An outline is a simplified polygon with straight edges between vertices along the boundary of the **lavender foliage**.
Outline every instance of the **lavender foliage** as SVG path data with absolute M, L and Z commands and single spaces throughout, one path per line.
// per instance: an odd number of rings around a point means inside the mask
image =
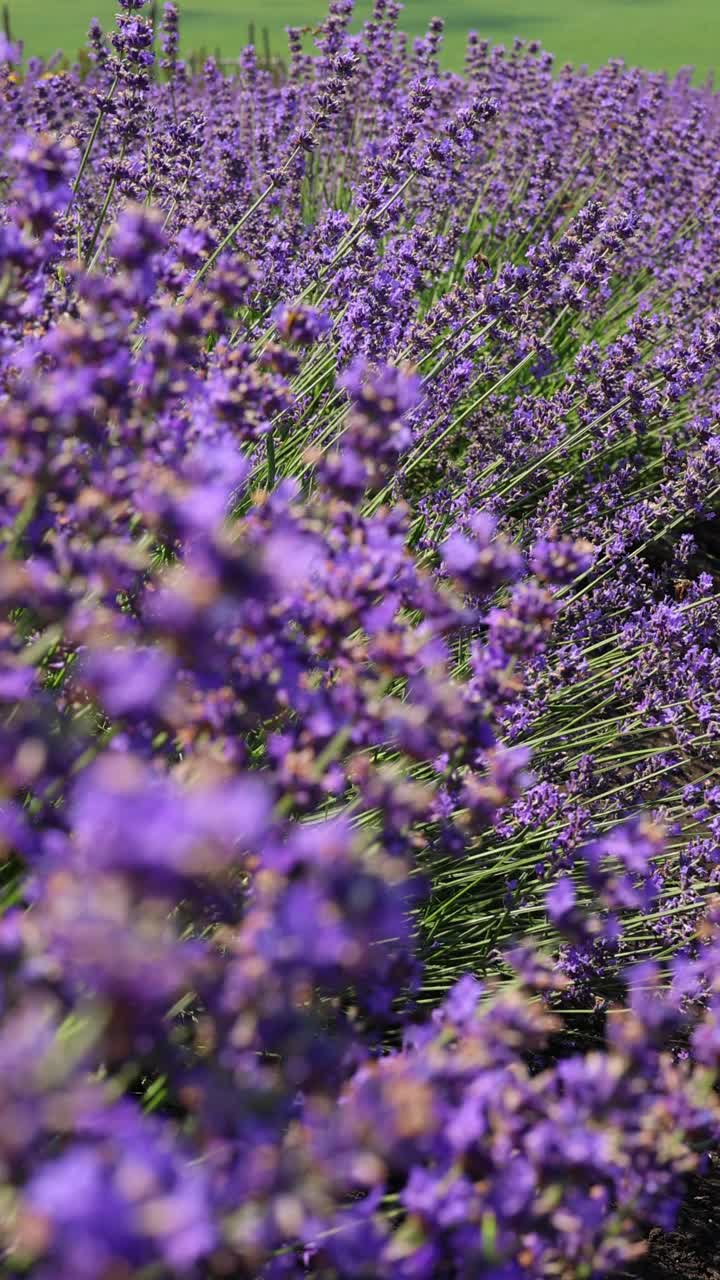
M 64 68 L 0 49 L 0 598 L 0 1238 L 6 1271 L 51 1280 L 300 1280 L 541 1280 L 609 1276 L 638 1257 L 650 1225 L 672 1227 L 689 1174 L 703 1172 L 720 1128 L 715 1082 L 720 1052 L 720 787 L 720 669 L 718 583 L 720 107 L 712 89 L 612 64 L 593 74 L 559 67 L 534 43 L 494 49 L 470 34 L 464 75 L 440 71 L 441 21 L 408 49 L 395 0 L 375 0 L 373 18 L 353 33 L 351 0 L 335 0 L 311 42 L 292 29 L 286 65 L 245 48 L 230 74 L 210 58 L 199 73 L 180 57 L 180 12 L 167 2 L 156 33 L 143 0 L 122 0 L 113 33 L 92 25 L 84 58 Z

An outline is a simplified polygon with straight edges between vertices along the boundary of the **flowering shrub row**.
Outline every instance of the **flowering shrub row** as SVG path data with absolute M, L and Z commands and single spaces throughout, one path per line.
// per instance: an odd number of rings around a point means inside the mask
M 293 30 L 287 70 L 261 65 L 250 47 L 228 77 L 210 60 L 197 78 L 180 61 L 177 10 L 167 2 L 157 43 L 142 0 L 123 0 L 109 39 L 93 24 L 85 63 L 61 71 L 1 45 L 0 383 L 0 846 L 0 1198 L 5 1270 L 48 1280 L 354 1278 L 522 1280 L 606 1276 L 635 1258 L 650 1224 L 672 1226 L 688 1173 L 703 1169 L 720 1121 L 714 1086 L 720 1040 L 719 788 L 714 780 L 720 730 L 717 590 L 720 110 L 712 91 L 614 65 L 592 75 L 560 69 L 535 45 L 492 50 L 471 35 L 464 76 L 439 71 L 440 21 L 408 51 L 393 0 L 381 0 L 359 35 L 350 34 L 351 4 L 334 0 L 311 53 Z

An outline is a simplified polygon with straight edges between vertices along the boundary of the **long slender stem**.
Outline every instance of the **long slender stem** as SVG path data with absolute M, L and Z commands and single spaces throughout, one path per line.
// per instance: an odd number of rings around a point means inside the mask
M 102 122 L 116 90 L 120 77 L 116 75 L 112 83 L 107 95 L 100 108 L 97 115 L 82 157 L 78 172 L 72 185 L 72 194 L 69 207 L 70 208 L 78 191 L 89 160 Z
M 276 472 L 276 458 L 274 438 L 274 433 L 271 428 L 266 438 L 267 464 L 267 475 L 266 486 L 269 491 L 274 487 Z
M 95 247 L 117 184 L 117 170 L 121 167 L 124 160 L 126 148 L 125 144 L 123 144 L 115 174 L 114 175 L 109 186 L 103 205 L 94 228 L 89 246 L 86 252 L 84 260 L 86 267 L 93 257 Z
M 253 203 L 233 226 L 227 234 L 205 262 L 198 270 L 193 278 L 193 283 L 196 284 L 200 282 L 212 267 L 220 255 L 234 240 L 239 232 L 277 185 L 277 180 L 274 176 Z M 284 163 L 280 173 L 285 174 L 301 148 L 296 147 Z

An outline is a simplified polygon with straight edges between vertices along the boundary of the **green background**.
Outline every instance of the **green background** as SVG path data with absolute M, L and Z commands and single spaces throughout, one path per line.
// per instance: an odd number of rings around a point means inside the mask
M 509 43 L 515 35 L 538 39 L 562 61 L 586 62 L 594 67 L 610 57 L 623 57 L 628 62 L 656 69 L 672 70 L 692 64 L 700 77 L 720 63 L 720 0 L 491 0 L 407 0 L 401 21 L 406 31 L 421 34 L 429 17 L 437 13 L 446 19 L 445 63 L 450 66 L 461 66 L 466 32 L 472 27 L 495 43 Z M 258 27 L 268 26 L 273 52 L 285 51 L 283 27 L 317 21 L 324 12 L 323 0 L 190 0 L 184 6 L 180 0 L 185 47 L 220 49 L 224 57 L 234 57 L 248 39 L 248 24 L 253 19 Z M 27 53 L 49 54 L 58 49 L 74 53 L 81 44 L 90 18 L 97 15 L 104 24 L 111 25 L 116 7 L 115 0 L 8 0 L 13 37 L 24 37 Z M 357 13 L 366 17 L 370 3 L 359 3 Z

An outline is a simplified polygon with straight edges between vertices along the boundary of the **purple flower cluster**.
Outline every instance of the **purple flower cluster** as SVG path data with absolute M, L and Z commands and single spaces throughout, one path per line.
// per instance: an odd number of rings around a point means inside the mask
M 265 65 L 248 46 L 229 75 L 211 58 L 198 74 L 180 58 L 180 13 L 167 2 L 156 34 L 143 0 L 122 0 L 114 32 L 91 26 L 87 57 L 64 70 L 0 45 L 0 600 L 0 1240 L 6 1269 L 48 1280 L 291 1280 L 514 1280 L 607 1275 L 635 1259 L 650 1225 L 668 1226 L 720 1129 L 714 1082 L 720 1059 L 720 788 L 720 664 L 718 587 L 720 105 L 710 89 L 613 64 L 591 75 L 560 68 L 534 44 L 492 49 L 471 34 L 464 76 L 440 72 L 441 21 L 408 50 L 394 0 L 375 0 L 372 18 L 354 35 L 350 0 L 334 0 L 311 49 L 291 30 L 289 63 Z

